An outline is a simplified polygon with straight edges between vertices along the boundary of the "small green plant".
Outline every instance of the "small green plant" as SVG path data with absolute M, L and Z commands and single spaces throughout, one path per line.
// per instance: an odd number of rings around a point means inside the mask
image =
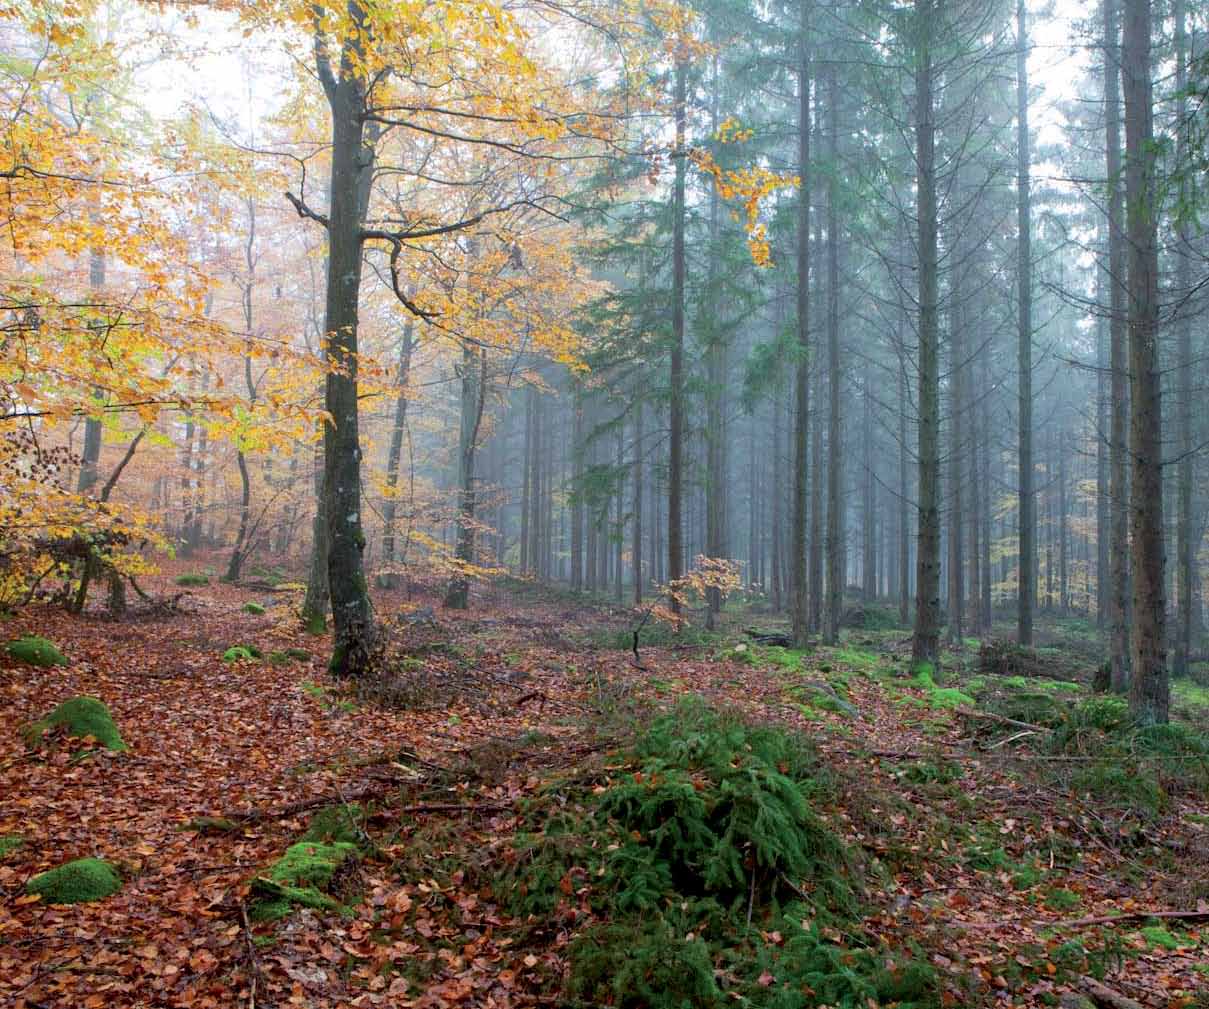
M 206 586 L 210 584 L 210 578 L 205 573 L 184 573 L 175 579 L 175 584 L 182 587 L 195 587 Z
M 65 666 L 70 663 L 54 643 L 43 637 L 32 635 L 26 635 L 6 643 L 5 649 L 9 656 L 19 661 L 32 665 L 42 667 Z
M 242 609 L 245 613 L 253 615 L 264 615 L 266 612 L 266 608 L 262 605 L 253 601 L 249 601 L 243 605 Z
M 64 701 L 45 717 L 27 726 L 23 731 L 27 746 L 34 749 L 41 744 L 45 737 L 58 731 L 72 738 L 83 739 L 90 737 L 107 750 L 124 751 L 128 749 L 107 707 L 99 699 L 88 696 L 80 696 Z
M 1066 888 L 1056 888 L 1048 892 L 1045 897 L 1045 903 L 1048 908 L 1057 911 L 1071 911 L 1079 907 L 1081 903 L 1081 897 L 1076 893 Z
M 46 904 L 69 904 L 101 900 L 120 890 L 122 885 L 121 878 L 116 869 L 106 861 L 96 858 L 84 858 L 66 863 L 32 878 L 26 885 L 26 893 L 37 894 Z

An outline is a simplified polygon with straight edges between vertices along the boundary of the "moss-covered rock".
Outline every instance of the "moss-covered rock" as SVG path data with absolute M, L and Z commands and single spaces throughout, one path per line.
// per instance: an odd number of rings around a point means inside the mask
M 251 909 L 251 916 L 258 921 L 271 921 L 286 916 L 296 907 L 300 906 L 323 910 L 341 910 L 343 906 L 333 893 L 340 890 L 340 879 L 356 861 L 359 852 L 354 844 L 343 842 L 328 844 L 304 841 L 291 846 L 266 874 L 253 881 L 252 892 L 256 898 Z
M 209 585 L 210 581 L 208 576 L 202 573 L 187 573 L 179 576 L 175 579 L 175 583 L 179 586 L 186 587 L 197 587 Z
M 248 601 L 242 608 L 243 612 L 253 615 L 264 615 L 266 612 L 266 608 L 262 605 L 253 601 Z
M 79 738 L 92 737 L 99 744 L 110 751 L 124 751 L 128 749 L 106 705 L 96 698 L 89 696 L 79 696 L 63 702 L 44 718 L 27 726 L 24 731 L 26 742 L 31 748 L 38 746 L 46 735 L 57 730 L 62 730 L 70 737 Z
M 106 861 L 96 858 L 84 858 L 66 863 L 32 878 L 26 885 L 27 893 L 40 895 L 45 904 L 70 904 L 104 899 L 121 889 L 122 881 L 116 869 Z
M 65 666 L 69 664 L 68 660 L 50 640 L 36 635 L 26 635 L 10 641 L 5 646 L 6 653 L 16 660 L 40 667 Z
M 248 644 L 240 644 L 228 648 L 223 654 L 222 658 L 224 662 L 229 662 L 258 660 L 263 658 L 263 653 L 257 646 Z
M 24 838 L 17 835 L 0 835 L 0 861 L 4 860 L 8 856 L 19 849 L 24 845 Z

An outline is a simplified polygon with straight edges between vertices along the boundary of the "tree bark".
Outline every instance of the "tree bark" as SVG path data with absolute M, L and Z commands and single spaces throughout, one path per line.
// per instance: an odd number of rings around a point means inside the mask
M 398 582 L 397 574 L 389 569 L 396 559 L 396 523 L 398 507 L 398 493 L 402 448 L 407 425 L 408 387 L 414 340 L 414 323 L 410 318 L 405 324 L 400 348 L 396 383 L 397 391 L 394 415 L 386 463 L 386 477 L 385 482 L 386 496 L 383 507 L 383 530 L 382 560 L 387 569 L 379 575 L 378 584 L 385 588 L 394 587 Z
M 938 257 L 932 46 L 934 0 L 914 0 L 917 38 L 915 81 L 915 117 L 917 192 L 919 340 L 918 527 L 915 625 L 912 650 L 914 662 L 938 665 L 939 649 L 940 571 L 939 466 Z
M 685 242 L 686 137 L 687 61 L 683 55 L 678 55 L 674 69 L 675 173 L 673 192 L 673 274 L 672 335 L 670 366 L 668 510 L 667 523 L 667 574 L 669 583 L 675 586 L 683 577 L 682 508 L 682 486 L 684 426 L 684 388 L 683 365 L 685 326 L 685 300 L 686 266 Z M 681 606 L 678 597 L 674 591 L 670 601 L 672 612 L 679 614 Z
M 1168 721 L 1169 688 L 1166 658 L 1161 384 L 1158 356 L 1158 282 L 1156 153 L 1154 147 L 1151 66 L 1151 5 L 1149 0 L 1126 0 L 1122 42 L 1122 71 L 1125 108 L 1128 257 L 1130 390 L 1131 400 L 1130 453 L 1132 464 L 1130 519 L 1133 594 L 1130 707 L 1133 718 L 1142 725 Z
M 1036 524 L 1032 432 L 1032 291 L 1030 160 L 1030 141 L 1028 129 L 1027 16 L 1025 0 L 1017 0 L 1017 196 L 1018 238 L 1018 441 L 1019 484 L 1018 491 L 1018 640 L 1021 645 L 1031 646 L 1033 639 L 1033 620 L 1036 577 Z
M 461 411 L 459 437 L 459 504 L 454 557 L 460 568 L 451 577 L 443 603 L 450 609 L 467 609 L 469 600 L 469 579 L 464 568 L 475 563 L 475 514 L 477 501 L 475 468 L 478 438 L 484 410 L 487 379 L 486 348 L 478 351 L 468 342 L 464 344 L 461 366 Z
M 810 124 L 810 89 L 809 60 L 807 48 L 808 0 L 801 0 L 801 14 L 798 65 L 798 172 L 800 180 L 797 228 L 797 355 L 795 370 L 795 415 L 791 441 L 793 482 L 791 583 L 792 593 L 792 634 L 795 645 L 802 648 L 807 642 L 809 630 L 807 563 L 807 486 L 810 364 L 809 352 Z

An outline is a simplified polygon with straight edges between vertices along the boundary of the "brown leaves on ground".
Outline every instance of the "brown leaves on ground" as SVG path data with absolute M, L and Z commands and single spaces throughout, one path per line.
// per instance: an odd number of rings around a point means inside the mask
M 1011 761 L 972 751 L 953 717 L 904 704 L 876 680 L 851 676 L 848 695 L 860 718 L 815 712 L 808 717 L 785 698 L 784 679 L 766 668 L 718 658 L 707 649 L 643 649 L 644 673 L 633 669 L 625 652 L 575 650 L 575 636 L 601 615 L 537 596 L 521 604 L 496 590 L 467 614 L 435 613 L 464 656 L 462 696 L 436 711 L 386 711 L 360 704 L 324 674 L 327 642 L 304 636 L 286 602 L 260 616 L 241 612 L 253 593 L 218 584 L 192 593 L 185 614 L 119 622 L 35 607 L 6 624 L 6 635 L 35 631 L 56 641 L 72 661 L 63 669 L 0 665 L 0 835 L 24 836 L 26 844 L 0 862 L 0 1007 L 199 1006 L 276 1006 L 521 1006 L 547 1003 L 570 935 L 560 922 L 534 928 L 508 919 L 475 873 L 425 871 L 424 859 L 492 858 L 516 829 L 515 802 L 538 788 L 549 767 L 573 767 L 590 746 L 581 735 L 589 701 L 603 691 L 696 692 L 805 729 L 832 763 L 848 797 L 831 815 L 850 843 L 894 869 L 890 886 L 871 889 L 867 930 L 894 943 L 917 942 L 945 978 L 949 1004 L 1043 1005 L 1073 983 L 1060 962 L 1063 942 L 1119 940 L 1122 956 L 1107 983 L 1152 1009 L 1189 1005 L 1202 975 L 1209 922 L 1183 921 L 1178 949 L 1155 948 L 1134 928 L 1061 924 L 1094 915 L 1170 907 L 1189 898 L 1189 874 L 1209 872 L 1205 851 L 1188 851 L 1178 870 L 1152 853 L 1111 843 L 1094 814 L 1013 773 Z M 306 815 L 246 819 L 234 831 L 183 830 L 193 818 L 254 811 L 272 814 L 316 798 L 380 793 L 376 851 L 362 868 L 360 901 L 350 918 L 302 910 L 250 941 L 240 914 L 249 883 L 304 830 Z M 73 762 L 63 751 L 49 760 L 26 753 L 18 729 L 67 697 L 87 692 L 107 703 L 131 751 Z M 1077 912 L 1052 910 L 1031 887 L 1015 888 L 1007 869 L 974 869 L 957 849 L 954 824 L 990 830 L 1011 858 L 1044 858 L 1055 849 L 1080 851 L 1079 869 L 1047 871 L 1044 885 L 1072 893 Z M 119 865 L 127 882 L 119 894 L 98 903 L 55 908 L 24 895 L 28 877 L 69 859 L 94 854 Z M 310 649 L 314 659 L 284 664 L 221 661 L 223 650 L 238 643 Z M 957 788 L 944 793 L 902 774 L 915 753 L 957 765 Z M 420 786 L 415 769 L 464 767 L 465 773 Z M 522 755 L 503 744 L 535 729 L 549 737 Z M 421 849 L 411 842 L 431 824 L 449 844 Z M 465 755 L 482 764 L 498 763 L 491 773 L 474 773 Z M 392 807 L 434 807 L 401 817 Z M 406 768 L 391 760 L 404 752 L 415 759 Z M 448 661 L 430 650 L 425 662 Z

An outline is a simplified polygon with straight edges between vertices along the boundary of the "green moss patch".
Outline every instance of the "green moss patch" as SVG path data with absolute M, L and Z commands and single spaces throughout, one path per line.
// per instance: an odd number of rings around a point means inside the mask
M 1138 931 L 1140 935 L 1152 948 L 1159 948 L 1172 951 L 1191 944 L 1184 939 L 1162 926 L 1146 926 Z
M 96 858 L 84 858 L 69 862 L 34 877 L 26 885 L 26 892 L 40 896 L 45 904 L 69 904 L 101 900 L 121 890 L 122 880 L 116 869 L 106 861 Z
M 21 848 L 25 844 L 23 837 L 16 835 L 0 835 L 0 860 L 4 860 L 8 856 Z
M 184 587 L 195 587 L 206 586 L 210 584 L 210 578 L 206 575 L 202 573 L 188 573 L 178 576 L 175 580 L 175 584 Z
M 303 841 L 291 846 L 266 874 L 254 879 L 251 890 L 255 899 L 251 908 L 251 916 L 258 921 L 271 921 L 284 917 L 300 906 L 321 910 L 340 910 L 344 907 L 336 895 L 342 889 L 342 878 L 346 878 L 358 859 L 357 846 L 347 842 L 323 843 Z
M 253 615 L 264 615 L 266 612 L 266 608 L 262 605 L 253 601 L 249 601 L 243 605 L 242 609 L 245 613 Z
M 263 658 L 263 653 L 256 645 L 240 644 L 229 648 L 222 654 L 222 660 L 229 663 L 241 661 L 251 661 Z
M 312 815 L 308 824 L 308 828 L 301 840 L 305 842 L 327 844 L 340 843 L 358 846 L 365 840 L 364 824 L 366 819 L 366 812 L 359 803 L 333 805 L 321 808 Z
M 14 659 L 32 665 L 41 667 L 64 666 L 68 665 L 69 661 L 52 642 L 45 638 L 34 635 L 26 635 L 10 641 L 5 646 L 6 653 Z
M 106 749 L 113 751 L 124 751 L 129 748 L 122 739 L 107 707 L 98 699 L 88 696 L 79 696 L 63 702 L 44 718 L 26 727 L 24 734 L 27 745 L 32 748 L 38 746 L 46 735 L 58 730 L 70 737 L 81 739 L 90 737 Z

